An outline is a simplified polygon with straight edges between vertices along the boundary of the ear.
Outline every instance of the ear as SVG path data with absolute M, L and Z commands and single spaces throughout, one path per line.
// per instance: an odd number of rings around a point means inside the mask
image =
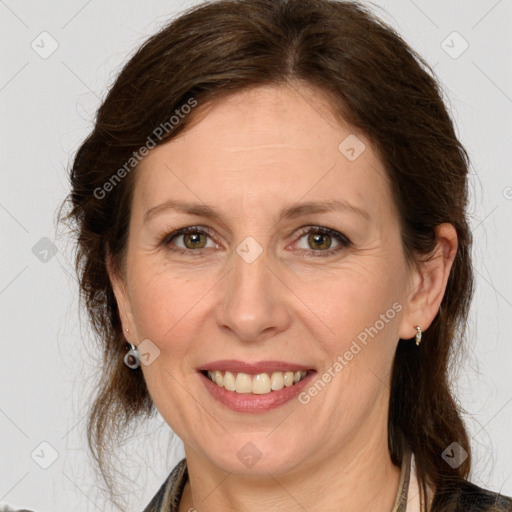
M 444 295 L 449 276 L 458 248 L 457 232 L 454 226 L 448 223 L 444 223 L 436 226 L 437 244 L 429 260 L 419 264 L 419 269 L 412 270 L 411 283 L 404 314 L 401 321 L 399 333 L 400 338 L 405 339 L 414 338 L 417 325 L 424 331 L 430 326 L 438 311 Z
M 106 266 L 108 275 L 115 295 L 124 335 L 127 341 L 137 344 L 135 324 L 133 317 L 130 298 L 127 289 L 126 280 L 124 276 L 122 276 L 119 270 L 113 262 L 112 256 L 108 252 L 106 259 Z

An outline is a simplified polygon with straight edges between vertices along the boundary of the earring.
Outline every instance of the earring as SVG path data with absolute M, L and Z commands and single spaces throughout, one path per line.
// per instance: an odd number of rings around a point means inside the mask
M 422 332 L 421 327 L 417 326 L 416 327 L 417 332 L 415 336 L 416 342 L 417 347 L 420 344 L 422 336 Z
M 140 366 L 140 362 L 139 353 L 137 347 L 130 343 L 129 344 L 131 348 L 130 349 L 124 357 L 124 362 L 126 366 L 132 369 L 136 369 Z

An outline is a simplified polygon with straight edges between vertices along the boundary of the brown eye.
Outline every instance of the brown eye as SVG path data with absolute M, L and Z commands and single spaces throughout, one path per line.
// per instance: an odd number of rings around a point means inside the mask
M 176 231 L 167 236 L 162 240 L 162 244 L 171 250 L 181 252 L 182 254 L 186 252 L 196 255 L 202 254 L 203 249 L 215 248 L 218 247 L 211 238 L 210 233 L 206 228 L 199 228 L 191 226 Z
M 206 237 L 203 233 L 197 232 L 193 232 L 189 233 L 182 234 L 184 244 L 186 248 L 191 249 L 201 249 L 205 247 L 206 243 Z
M 300 232 L 300 236 L 296 246 L 309 256 L 315 256 L 324 257 L 332 255 L 352 245 L 351 241 L 343 234 L 335 230 L 329 228 L 317 226 L 304 227 Z
M 311 234 L 308 237 L 308 242 L 309 246 L 313 249 L 326 250 L 330 248 L 332 240 L 331 236 L 329 234 L 321 233 Z

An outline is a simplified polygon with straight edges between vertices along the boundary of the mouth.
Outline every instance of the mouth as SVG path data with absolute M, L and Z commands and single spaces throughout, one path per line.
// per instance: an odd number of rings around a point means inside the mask
M 306 371 L 284 371 L 265 372 L 256 374 L 252 374 L 241 372 L 233 372 L 225 370 L 203 370 L 200 372 L 204 375 L 219 387 L 231 392 L 262 395 L 268 394 L 280 390 L 284 388 L 293 386 L 305 379 L 312 370 Z
M 214 400 L 235 411 L 247 413 L 262 413 L 279 407 L 295 399 L 314 377 L 317 371 L 313 368 L 288 362 L 278 361 L 263 361 L 256 363 L 248 363 L 236 360 L 223 360 L 210 363 L 196 369 L 208 393 Z

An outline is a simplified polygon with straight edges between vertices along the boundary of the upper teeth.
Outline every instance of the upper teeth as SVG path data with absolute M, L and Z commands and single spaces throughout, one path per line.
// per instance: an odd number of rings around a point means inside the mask
M 240 393 L 245 393 L 264 394 L 279 390 L 286 386 L 289 387 L 303 379 L 307 373 L 306 371 L 298 371 L 294 372 L 290 371 L 285 372 L 261 373 L 253 376 L 243 373 L 239 373 L 235 374 L 226 370 L 224 374 L 218 370 L 207 372 L 208 377 L 220 387 L 224 387 L 226 390 L 233 391 Z

